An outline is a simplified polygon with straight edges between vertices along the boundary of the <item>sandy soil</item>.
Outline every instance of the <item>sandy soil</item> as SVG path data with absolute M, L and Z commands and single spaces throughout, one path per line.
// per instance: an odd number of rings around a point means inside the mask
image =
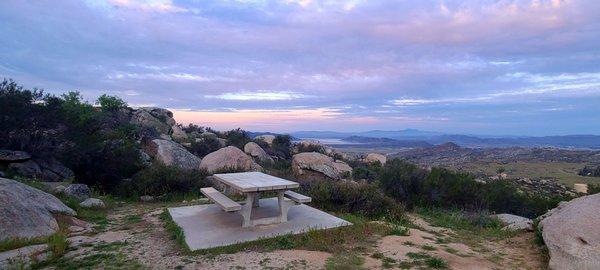
M 332 254 L 317 251 L 297 250 L 279 250 L 271 252 L 258 252 L 250 251 L 212 256 L 204 255 L 188 255 L 183 252 L 165 230 L 159 217 L 163 210 L 160 205 L 147 204 L 143 205 L 126 205 L 113 210 L 109 215 L 109 224 L 103 232 L 80 234 L 69 238 L 75 250 L 69 252 L 65 256 L 76 257 L 92 254 L 97 243 L 126 243 L 117 251 L 151 269 L 323 269 Z M 420 253 L 444 259 L 451 269 L 543 269 L 543 259 L 532 243 L 533 233 L 522 233 L 513 238 L 495 242 L 481 243 L 475 248 L 462 243 L 447 241 L 453 233 L 450 229 L 431 226 L 421 219 L 414 217 L 414 222 L 420 229 L 410 229 L 410 236 L 386 236 L 379 239 L 374 246 L 360 255 L 365 259 L 362 267 L 369 269 L 382 269 L 383 258 L 372 255 L 377 253 L 395 261 L 395 267 L 399 267 L 398 263 L 411 261 L 409 253 Z

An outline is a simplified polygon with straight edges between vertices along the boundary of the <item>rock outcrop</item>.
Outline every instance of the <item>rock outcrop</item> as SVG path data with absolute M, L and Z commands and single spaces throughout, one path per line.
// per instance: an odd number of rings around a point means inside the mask
M 183 129 L 177 125 L 173 125 L 171 128 L 172 133 L 171 134 L 172 139 L 178 142 L 183 142 L 187 140 L 189 138 Z
M 254 162 L 252 158 L 247 155 L 239 149 L 233 146 L 229 146 L 220 149 L 216 151 L 209 154 L 203 158 L 200 164 L 200 169 L 205 169 L 211 173 L 216 172 L 220 170 L 233 169 L 240 169 L 246 171 L 254 171 L 263 169 L 261 166 Z
M 58 223 L 52 214 L 76 215 L 75 211 L 65 205 L 55 197 L 42 191 L 13 180 L 4 178 L 0 178 L 0 241 L 16 238 L 26 238 L 43 237 L 48 236 L 56 232 L 59 228 Z
M 248 142 L 244 147 L 244 152 L 249 155 L 258 160 L 262 162 L 273 162 L 273 160 L 259 145 L 254 142 Z
M 28 153 L 23 151 L 19 151 L 5 150 L 0 149 L 0 162 L 5 162 L 9 163 L 16 162 L 22 162 L 30 159 L 31 155 Z
M 382 165 L 386 165 L 385 164 L 387 161 L 387 157 L 384 155 L 376 153 L 369 153 L 364 159 L 365 162 L 368 163 L 373 163 L 378 162 Z
M 36 178 L 43 181 L 50 182 L 56 182 L 64 180 L 73 177 L 74 175 L 73 171 L 68 168 L 61 163 L 55 159 L 52 158 L 48 159 L 32 159 L 22 162 L 15 163 L 11 163 L 7 166 L 18 174 L 25 177 L 32 178 Z
M 550 254 L 549 269 L 600 269 L 600 194 L 595 194 L 578 198 L 566 203 L 562 203 L 556 208 L 550 211 L 544 217 L 539 224 L 542 230 L 542 235 Z
M 352 168 L 347 164 L 341 161 L 336 161 L 332 158 L 323 154 L 315 152 L 306 152 L 297 154 L 292 157 L 292 169 L 296 175 L 302 175 L 310 171 L 319 173 L 331 179 L 341 179 L 343 178 L 352 172 Z
M 509 230 L 520 230 L 533 231 L 533 222 L 531 219 L 511 214 L 498 214 L 493 216 L 497 218 L 506 226 L 502 229 Z
M 201 159 L 188 151 L 184 147 L 177 143 L 172 141 L 160 139 L 153 139 L 149 144 L 148 154 L 153 157 L 158 161 L 168 166 L 176 166 L 188 170 L 197 169 L 201 161 Z
M 259 135 L 261 136 L 256 136 L 255 139 L 264 141 L 265 142 L 269 145 L 272 145 L 273 141 L 274 141 L 275 137 L 274 135 Z
M 170 128 L 175 124 L 175 120 L 172 118 L 173 114 L 169 111 L 165 109 L 149 107 L 145 108 L 140 108 L 133 111 L 130 123 L 144 127 L 153 128 L 161 134 L 169 134 Z

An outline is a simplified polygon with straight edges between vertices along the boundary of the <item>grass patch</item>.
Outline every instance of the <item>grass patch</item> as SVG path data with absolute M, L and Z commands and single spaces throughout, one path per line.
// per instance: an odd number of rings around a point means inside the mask
M 425 264 L 429 267 L 435 269 L 448 269 L 448 265 L 447 262 L 440 258 L 434 257 L 432 257 L 425 260 Z
M 382 258 L 382 267 L 385 268 L 392 268 L 396 262 L 396 260 L 392 258 L 387 257 L 383 257 L 385 258 Z
M 448 210 L 437 208 L 415 208 L 415 212 L 421 216 L 433 226 L 449 228 L 456 232 L 461 238 L 477 240 L 476 238 L 491 239 L 504 239 L 512 237 L 517 234 L 516 232 L 502 229 L 503 225 L 497 218 L 491 218 L 487 212 L 467 212 L 459 210 Z M 448 239 L 444 239 L 443 241 L 448 241 Z
M 50 236 L 47 241 L 48 247 L 48 251 L 49 249 L 52 253 L 53 258 L 56 258 L 61 256 L 66 252 L 68 247 L 69 247 L 69 244 L 67 240 L 67 233 L 63 231 L 61 231 Z
M 124 220 L 126 224 L 131 224 L 138 223 L 142 221 L 142 217 L 139 215 L 128 215 L 124 217 Z
M 325 269 L 330 270 L 346 270 L 365 269 L 361 265 L 364 263 L 364 259 L 357 255 L 352 253 L 343 253 L 332 256 L 328 259 L 326 265 Z
M 432 251 L 437 250 L 437 248 L 433 246 L 426 244 L 424 245 L 423 246 L 422 244 L 421 249 L 428 251 Z
M 391 235 L 402 236 L 409 236 L 410 234 L 410 229 L 407 227 L 399 225 L 394 225 L 392 229 L 389 234 Z
M 414 253 L 415 252 L 410 252 L 406 255 L 413 260 L 410 263 L 411 266 L 423 266 L 423 265 L 429 268 L 436 269 L 448 269 L 448 265 L 447 262 L 440 258 L 434 257 L 424 252 Z
M 58 269 L 129 269 L 133 270 L 138 269 L 145 269 L 138 261 L 128 259 L 123 253 L 96 253 L 79 258 L 65 258 L 67 257 L 54 258 L 43 262 L 31 264 L 31 269 L 43 269 L 51 267 Z
M 10 239 L 2 241 L 0 241 L 0 252 L 16 249 L 22 247 L 31 245 L 42 244 L 47 242 L 47 238 L 45 237 L 39 237 L 37 238 L 22 238 Z
M 174 240 L 187 251 L 190 251 L 189 247 L 185 241 L 185 235 L 183 231 L 173 220 L 170 214 L 166 208 L 160 216 L 160 217 L 164 222 L 165 229 L 166 229 L 169 234 L 170 234 L 172 239 Z

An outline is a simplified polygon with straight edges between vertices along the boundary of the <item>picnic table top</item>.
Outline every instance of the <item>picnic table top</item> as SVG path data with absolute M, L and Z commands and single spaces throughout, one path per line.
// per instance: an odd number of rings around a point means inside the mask
M 243 172 L 241 173 L 235 173 L 215 174 L 214 177 L 219 181 L 241 192 L 251 192 L 275 190 L 286 190 L 300 187 L 298 183 L 273 176 L 259 172 Z

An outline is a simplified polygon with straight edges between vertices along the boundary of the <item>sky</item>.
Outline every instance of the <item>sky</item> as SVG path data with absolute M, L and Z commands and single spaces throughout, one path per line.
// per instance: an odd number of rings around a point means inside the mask
M 531 135 L 600 134 L 600 0 L 475 1 L 291 0 L 82 0 L 40 1 L 1 0 L 0 8 L 0 77 L 11 78 L 28 88 L 37 87 L 56 94 L 77 90 L 92 102 L 101 94 L 117 95 L 133 106 L 156 106 L 172 109 L 178 122 L 209 126 L 223 130 L 239 127 L 253 131 L 288 132 L 302 130 L 364 131 L 373 129 L 396 130 L 408 128 L 464 134 Z

